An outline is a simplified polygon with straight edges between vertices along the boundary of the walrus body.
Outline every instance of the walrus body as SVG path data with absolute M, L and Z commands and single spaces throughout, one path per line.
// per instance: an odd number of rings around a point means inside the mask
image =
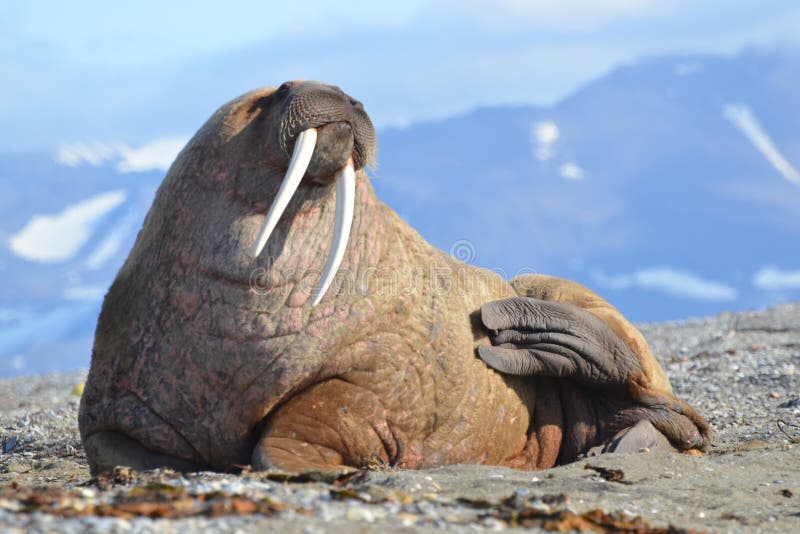
M 119 466 L 225 470 L 252 463 L 255 468 L 300 471 L 379 463 L 414 468 L 453 463 L 487 463 L 531 469 L 549 467 L 600 447 L 644 421 L 679 450 L 704 449 L 710 440 L 707 426 L 691 409 L 672 396 L 668 381 L 639 333 L 603 300 L 576 284 L 537 275 L 508 282 L 491 272 L 464 265 L 428 244 L 376 197 L 363 168 L 375 154 L 371 126 L 359 103 L 334 88 L 306 81 L 248 93 L 219 109 L 182 151 L 163 182 L 130 255 L 107 294 L 98 323 L 91 367 L 79 413 L 80 431 L 93 473 Z M 349 159 L 357 167 L 352 228 L 337 279 L 316 307 L 311 302 L 336 216 L 330 176 Z M 258 259 L 249 251 L 286 168 L 292 142 L 301 127 L 315 127 L 321 132 L 308 171 Z

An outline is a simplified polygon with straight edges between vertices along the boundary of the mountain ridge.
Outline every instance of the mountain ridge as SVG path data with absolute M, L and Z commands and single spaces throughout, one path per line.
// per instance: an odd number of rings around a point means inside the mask
M 636 321 L 665 320 L 766 306 L 780 301 L 800 299 L 800 217 L 800 189 L 788 178 L 800 163 L 800 110 L 788 88 L 800 86 L 800 61 L 794 55 L 750 52 L 731 57 L 680 55 L 647 59 L 621 66 L 550 107 L 492 106 L 449 118 L 379 130 L 379 164 L 373 178 L 377 194 L 433 244 L 448 252 L 458 245 L 470 263 L 502 271 L 508 278 L 519 272 L 541 272 L 570 278 L 592 287 Z M 177 142 L 158 140 L 132 147 L 119 143 L 86 144 L 87 157 L 59 158 L 56 146 L 51 153 L 0 154 L 0 239 L 8 246 L 0 248 L 0 271 L 6 282 L 0 301 L 0 375 L 70 369 L 87 364 L 99 302 L 98 293 L 109 284 L 125 258 L 169 162 L 166 154 Z M 52 226 L 84 223 L 88 238 L 66 261 L 36 262 L 20 256 L 8 244 L 33 224 L 37 217 Z M 125 200 L 90 221 L 85 202 L 112 191 L 124 191 Z

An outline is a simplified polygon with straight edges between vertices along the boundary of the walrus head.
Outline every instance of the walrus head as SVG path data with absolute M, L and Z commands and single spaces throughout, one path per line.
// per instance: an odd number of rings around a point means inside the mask
M 340 88 L 316 82 L 285 82 L 271 95 L 270 112 L 273 116 L 267 123 L 275 125 L 266 137 L 271 150 L 279 152 L 275 159 L 287 162 L 286 172 L 252 248 L 253 257 L 258 257 L 287 206 L 299 187 L 326 186 L 336 182 L 336 216 L 332 241 L 328 257 L 312 299 L 312 305 L 319 303 L 330 285 L 343 257 L 351 228 L 355 198 L 355 172 L 373 160 L 375 152 L 375 135 L 373 126 L 361 103 L 346 94 Z

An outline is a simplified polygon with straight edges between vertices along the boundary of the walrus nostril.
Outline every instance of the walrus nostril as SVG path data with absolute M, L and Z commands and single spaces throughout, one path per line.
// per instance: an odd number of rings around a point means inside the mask
M 353 153 L 355 141 L 352 126 L 347 122 L 333 122 L 318 127 L 318 141 L 313 155 L 306 172 L 307 176 L 314 179 L 325 179 L 332 178 L 334 174 L 344 166 Z M 325 181 L 330 184 L 330 179 Z

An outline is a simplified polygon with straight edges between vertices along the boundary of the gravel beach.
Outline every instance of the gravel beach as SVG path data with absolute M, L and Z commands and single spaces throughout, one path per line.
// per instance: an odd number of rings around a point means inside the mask
M 248 532 L 268 530 L 292 532 L 383 532 L 499 530 L 518 527 L 559 530 L 666 532 L 670 529 L 704 531 L 800 532 L 800 303 L 780 305 L 763 311 L 721 315 L 703 319 L 639 326 L 671 378 L 676 394 L 698 408 L 714 429 L 714 444 L 708 456 L 700 457 L 672 454 L 607 455 L 544 471 L 526 472 L 488 466 L 452 466 L 420 471 L 380 470 L 349 474 L 324 474 L 304 480 L 247 471 L 237 474 L 202 473 L 182 475 L 167 471 L 138 473 L 125 469 L 91 481 L 77 431 L 78 387 L 86 372 L 0 380 L 0 532 L 174 532 L 207 529 Z

